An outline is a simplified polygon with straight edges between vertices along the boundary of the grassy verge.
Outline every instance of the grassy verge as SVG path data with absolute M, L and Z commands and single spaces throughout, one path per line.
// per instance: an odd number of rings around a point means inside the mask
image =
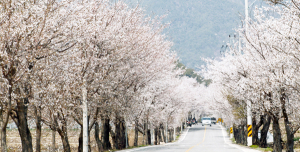
M 235 138 L 231 138 L 232 143 L 236 143 Z
M 251 145 L 250 148 L 264 152 L 272 152 L 273 150 L 274 149 L 267 147 L 269 148 L 262 148 L 257 145 Z M 235 139 L 233 138 L 231 138 L 232 143 L 236 143 Z
M 257 150 L 259 150 L 263 152 L 269 152 L 273 151 L 273 149 L 268 147 L 269 148 L 261 148 L 257 145 L 251 145 L 250 148 Z

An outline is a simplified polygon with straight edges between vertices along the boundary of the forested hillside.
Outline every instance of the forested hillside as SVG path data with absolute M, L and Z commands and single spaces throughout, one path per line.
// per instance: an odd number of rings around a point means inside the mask
M 147 14 L 152 16 L 168 14 L 166 18 L 164 18 L 164 22 L 172 24 L 165 31 L 166 35 L 175 43 L 173 48 L 178 54 L 183 64 L 190 68 L 195 68 L 203 63 L 200 57 L 214 57 L 220 55 L 220 49 L 222 45 L 229 41 L 228 34 L 234 34 L 233 28 L 239 27 L 241 18 L 244 16 L 244 0 L 170 0 L 141 0 L 138 2 L 141 7 L 145 8 Z M 137 1 L 135 0 L 126 0 L 133 5 L 136 5 Z M 262 3 L 260 1 L 255 4 Z

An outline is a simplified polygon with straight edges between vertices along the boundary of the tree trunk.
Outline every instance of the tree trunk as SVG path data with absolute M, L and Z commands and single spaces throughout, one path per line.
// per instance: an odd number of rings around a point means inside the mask
M 290 127 L 286 127 L 287 137 L 286 148 L 286 152 L 294 152 L 293 147 L 294 149 L 294 139 L 293 141 L 294 137 L 294 135 L 295 134 L 291 133 L 291 131 Z M 285 125 L 287 126 L 290 124 Z
M 64 152 L 71 152 L 70 144 L 69 144 L 67 132 L 67 124 L 66 120 L 63 120 L 62 126 L 63 127 L 59 128 L 56 129 L 60 136 L 62 141 Z M 56 122 L 55 124 L 57 124 Z
M 272 143 L 274 144 L 273 147 L 273 151 L 276 152 L 282 152 L 281 137 L 281 133 L 279 123 L 279 119 L 277 117 L 273 116 L 272 119 L 273 117 L 272 121 L 273 119 L 273 138 L 274 142 Z
M 170 129 L 168 130 L 169 136 L 168 142 L 172 142 L 173 139 L 171 138 L 173 137 L 172 134 L 172 130 Z
M 66 135 L 62 135 L 64 136 L 61 136 L 61 138 L 63 145 L 64 152 L 71 152 L 69 143 L 68 138 Z
M 146 131 L 146 123 L 144 123 L 143 132 L 143 145 L 147 145 L 145 141 Z M 145 121 L 144 120 L 144 122 L 145 122 Z
M 236 127 L 235 128 L 235 124 L 233 128 L 234 133 L 234 137 L 236 141 L 237 144 L 247 145 L 247 133 L 246 129 L 247 131 L 246 125 L 239 125 Z
M 22 147 L 22 152 L 33 152 L 32 139 L 32 137 L 28 126 L 27 115 L 27 110 L 28 98 L 24 98 L 23 100 L 17 100 L 17 107 L 16 111 L 17 115 L 16 114 L 16 119 L 14 119 L 14 120 L 17 125 L 19 133 L 21 139 Z
M 154 137 L 155 141 L 154 139 L 154 145 L 158 145 L 159 143 L 158 130 L 160 130 L 156 127 L 154 130 L 155 138 Z
M 271 120 L 271 117 L 267 114 L 266 114 L 263 119 L 263 127 L 261 131 L 261 136 L 259 144 L 259 146 L 263 148 L 267 148 L 267 135 L 269 128 Z
M 41 150 L 41 108 L 40 106 L 36 106 L 35 108 L 36 124 L 36 152 L 40 152 Z
M 281 105 L 282 113 L 284 118 L 284 122 L 286 131 L 287 138 L 286 147 L 286 152 L 293 152 L 294 150 L 293 151 L 294 145 L 294 136 L 293 131 L 290 125 L 288 114 L 287 115 L 285 104 L 286 106 L 286 98 L 283 88 L 281 91 L 282 93 L 280 94 L 282 94 L 280 99 L 281 101 Z
M 238 142 L 238 129 L 234 123 L 233 128 L 233 136 L 236 142 L 237 144 Z
M 151 145 L 151 133 L 150 129 L 147 129 L 147 144 L 150 145 Z
M 114 147 L 119 150 L 119 149 L 123 149 L 126 148 L 126 143 L 125 128 L 125 122 L 124 118 L 117 116 L 116 115 L 115 130 L 115 145 Z
M 246 124 L 242 126 L 243 129 L 242 130 L 243 144 L 243 145 L 247 146 L 247 141 L 248 133 L 247 129 L 248 131 L 247 126 Z
M 55 147 L 56 142 L 55 139 L 56 131 L 54 130 L 50 131 L 52 132 L 52 145 L 51 150 L 52 148 L 51 152 L 55 152 L 56 150 L 56 145 Z
M 110 126 L 110 120 L 109 118 L 106 118 L 102 119 L 102 128 L 103 126 L 102 130 L 102 134 L 101 136 L 103 144 L 103 149 L 106 150 L 111 149 L 111 144 L 109 140 Z
M 2 152 L 6 152 L 7 151 L 6 136 L 6 126 L 3 125 L 1 131 L 1 150 Z
M 7 106 L 6 110 L 7 109 L 4 116 L 3 117 L 4 108 L 2 104 L 1 107 L 1 118 L 2 122 L 1 127 L 1 150 L 2 152 L 6 152 L 7 150 L 7 146 L 6 133 L 6 129 L 12 109 L 12 95 L 13 89 L 12 91 L 13 85 L 13 80 L 11 78 L 7 78 L 9 84 L 8 91 L 8 101 Z M 12 73 L 11 73 L 12 75 L 14 74 Z M 13 69 L 12 71 L 14 71 Z
M 134 142 L 134 146 L 138 146 L 138 121 L 136 118 L 135 123 L 135 135 Z
M 158 128 L 158 145 L 160 145 L 160 142 L 164 141 L 163 140 L 161 130 L 161 128 Z
M 4 112 L 3 107 L 1 104 L 0 111 L 0 117 L 1 133 L 1 150 L 2 152 L 6 152 L 7 151 L 6 138 L 6 131 L 7 121 L 6 123 L 3 119 L 3 110 Z M 6 115 L 8 115 L 7 112 Z
M 64 152 L 71 152 L 71 151 L 68 139 L 67 132 L 67 128 L 66 127 L 62 127 L 61 131 L 59 128 L 58 131 L 58 132 L 61 138 L 63 146 Z
M 161 123 L 161 127 L 159 128 L 161 128 L 161 132 L 162 136 L 164 142 L 166 142 L 165 130 L 162 124 Z
M 255 113 L 252 118 L 252 144 L 255 145 L 259 145 L 260 141 L 259 143 L 258 134 L 259 128 L 262 126 L 263 122 L 263 116 L 261 116 L 259 121 L 257 124 L 255 117 Z
M 78 140 L 79 143 L 78 148 L 78 152 L 82 152 L 83 150 L 83 126 L 81 126 L 80 133 Z
M 258 143 L 258 132 L 259 128 L 257 124 L 256 123 L 256 119 L 254 114 L 252 117 L 252 144 L 254 145 L 258 145 L 259 141 Z
M 98 122 L 95 122 L 95 127 L 94 125 L 95 129 L 94 127 L 95 131 L 95 135 L 94 133 L 96 142 L 98 148 L 98 152 L 103 152 L 104 151 L 103 148 L 101 141 L 99 137 L 99 131 L 100 133 L 99 129 L 99 125 Z
M 239 128 L 238 136 L 238 140 L 239 142 L 237 143 L 242 144 L 243 144 L 243 128 L 240 124 L 238 128 Z

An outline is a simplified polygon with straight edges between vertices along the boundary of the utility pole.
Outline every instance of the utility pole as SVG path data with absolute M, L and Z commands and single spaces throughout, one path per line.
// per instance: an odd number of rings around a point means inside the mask
M 248 130 L 247 135 L 247 145 L 250 146 L 252 145 L 252 118 L 251 113 L 252 115 L 251 110 L 251 101 L 249 100 L 247 100 L 247 132 Z M 248 4 L 248 0 L 245 0 L 245 37 L 247 37 L 248 28 L 249 24 L 249 17 L 248 8 L 249 8 Z M 245 47 L 247 47 L 247 42 L 245 42 Z
M 82 88 L 83 104 L 83 108 L 82 106 L 83 110 L 83 152 L 88 152 L 88 114 L 87 97 L 86 80 L 84 76 L 83 77 L 83 84 Z

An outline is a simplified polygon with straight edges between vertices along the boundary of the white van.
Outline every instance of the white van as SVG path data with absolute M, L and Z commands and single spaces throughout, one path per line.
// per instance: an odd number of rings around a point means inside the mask
M 211 127 L 211 118 L 209 117 L 203 117 L 202 120 L 202 126 L 206 125 L 210 125 Z

